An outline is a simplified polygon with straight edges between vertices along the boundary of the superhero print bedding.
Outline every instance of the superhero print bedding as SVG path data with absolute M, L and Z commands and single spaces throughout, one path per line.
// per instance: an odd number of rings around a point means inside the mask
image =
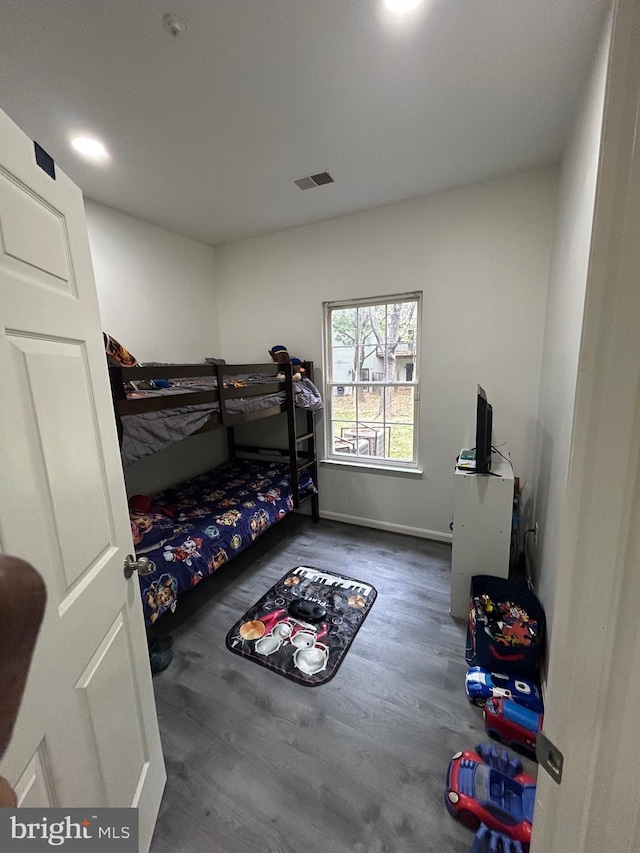
M 180 594 L 194 586 L 242 551 L 267 529 L 285 517 L 294 508 L 288 468 L 280 463 L 237 460 L 151 497 L 136 496 L 130 500 L 131 527 L 138 557 L 145 554 L 157 567 L 153 573 L 139 578 L 146 624 L 152 625 L 166 611 L 175 611 Z M 315 487 L 307 471 L 300 471 L 300 496 L 315 493 Z

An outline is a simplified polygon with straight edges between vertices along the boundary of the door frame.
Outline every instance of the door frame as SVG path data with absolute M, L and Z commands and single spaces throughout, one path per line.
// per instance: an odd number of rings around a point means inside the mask
M 612 35 L 574 413 L 569 472 L 557 570 L 554 630 L 550 645 L 544 732 L 564 755 L 563 778 L 559 786 L 540 768 L 531 853 L 599 853 L 604 849 L 625 853 L 638 850 L 640 827 L 640 739 L 637 731 L 640 718 L 640 565 L 640 237 L 640 4 L 635 0 L 618 0 L 614 3 Z

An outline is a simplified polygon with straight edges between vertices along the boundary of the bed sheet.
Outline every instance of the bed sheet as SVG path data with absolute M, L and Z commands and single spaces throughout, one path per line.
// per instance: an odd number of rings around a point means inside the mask
M 204 403 L 142 414 L 122 416 L 123 434 L 121 453 L 124 467 L 157 452 L 185 438 L 204 426 L 211 414 L 220 410 L 219 403 Z M 217 387 L 216 378 L 204 379 L 200 378 L 196 380 L 179 380 L 169 389 L 132 392 L 128 394 L 128 399 L 141 399 L 149 397 L 168 396 L 189 392 L 209 391 Z M 283 403 L 286 396 L 285 391 L 272 394 L 233 398 L 226 402 L 227 411 L 234 414 L 260 410 Z M 324 407 L 318 388 L 309 380 L 305 378 L 294 384 L 295 405 L 301 408 L 318 411 Z M 268 381 L 273 381 L 273 376 L 248 374 L 233 377 L 235 387 L 240 382 L 253 386 Z
M 279 462 L 240 461 L 230 463 L 150 498 L 150 510 L 130 510 L 132 531 L 138 556 L 145 555 L 156 564 L 155 573 L 139 578 L 146 624 L 151 625 L 166 611 L 175 611 L 180 594 L 196 585 L 225 563 L 241 552 L 266 530 L 286 516 L 293 508 L 293 503 L 288 468 Z M 300 493 L 305 494 L 317 491 L 308 472 L 303 470 L 300 474 Z

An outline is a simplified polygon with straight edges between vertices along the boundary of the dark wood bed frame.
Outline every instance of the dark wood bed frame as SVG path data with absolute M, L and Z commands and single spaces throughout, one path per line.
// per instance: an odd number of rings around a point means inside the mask
M 291 364 L 187 364 L 126 368 L 108 365 L 119 439 L 122 435 L 121 416 L 166 410 L 202 403 L 219 403 L 219 411 L 212 412 L 206 423 L 192 435 L 226 427 L 229 456 L 232 461 L 241 456 L 248 458 L 281 458 L 288 462 L 294 507 L 298 509 L 305 500 L 311 500 L 312 521 L 319 522 L 319 505 L 318 494 L 300 496 L 298 472 L 308 469 L 317 489 L 317 454 L 314 412 L 295 407 Z M 217 388 L 210 391 L 190 392 L 147 398 L 127 399 L 123 382 L 156 379 L 176 379 L 188 377 L 217 377 Z M 234 430 L 235 426 L 275 416 L 285 412 L 287 419 L 288 447 L 283 449 L 237 444 Z M 226 406 L 227 400 L 276 393 L 283 390 L 287 393 L 284 402 L 265 409 L 243 413 L 228 412 Z M 224 386 L 223 376 L 227 381 L 234 376 L 250 373 L 273 374 L 273 381 L 236 388 Z M 313 381 L 313 362 L 302 362 L 308 378 Z M 304 414 L 304 430 L 299 433 L 297 411 Z M 284 381 L 276 379 L 279 373 L 284 374 Z

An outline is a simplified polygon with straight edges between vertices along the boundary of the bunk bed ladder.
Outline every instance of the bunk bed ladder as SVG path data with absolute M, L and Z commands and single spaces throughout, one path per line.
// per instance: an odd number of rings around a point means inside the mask
M 286 397 L 286 404 L 288 435 L 288 440 L 290 479 L 294 508 L 300 508 L 300 498 L 298 469 L 297 428 L 296 412 L 292 374 L 292 367 L 290 363 L 284 363 L 281 367 L 285 377 Z
M 311 502 L 313 522 L 319 522 L 319 503 L 317 491 L 312 494 L 301 495 L 299 485 L 299 471 L 308 469 L 313 482 L 317 487 L 317 462 L 314 412 L 308 410 L 304 410 L 305 420 L 305 433 L 298 435 L 297 409 L 295 399 L 292 366 L 288 362 L 277 366 L 280 371 L 284 375 L 285 401 L 281 410 L 286 412 L 287 418 L 288 449 L 271 449 L 288 459 L 288 465 L 294 509 L 298 509 L 303 501 L 309 498 Z M 269 448 L 241 444 L 237 444 L 233 426 L 229 424 L 225 411 L 225 403 L 228 398 L 235 395 L 225 387 L 223 377 L 224 367 L 217 365 L 218 386 L 223 424 L 227 424 L 227 441 L 230 460 L 236 459 L 238 453 L 259 454 Z M 307 375 L 312 380 L 313 372 L 313 362 L 304 362 Z M 299 451 L 298 446 L 306 442 L 306 450 Z
M 307 462 L 302 465 L 301 468 L 309 468 L 310 474 L 316 487 L 316 492 L 311 496 L 312 518 L 313 522 L 319 522 L 319 499 L 317 490 L 318 480 L 317 451 L 316 446 L 314 411 L 305 410 L 306 426 L 306 434 L 297 438 L 298 442 L 307 441 Z
M 296 436 L 296 446 L 302 443 L 306 443 L 306 450 L 297 452 L 297 471 L 308 469 L 311 477 L 316 487 L 316 491 L 310 496 L 313 522 L 317 523 L 319 519 L 319 499 L 317 489 L 318 481 L 317 450 L 315 430 L 315 413 L 307 408 L 304 412 L 305 422 L 305 430 L 304 434 Z M 314 376 L 314 369 L 313 362 L 307 361 L 304 365 L 307 377 L 313 382 Z M 305 460 L 300 463 L 300 459 Z
M 299 487 L 299 472 L 307 468 L 317 489 L 317 467 L 314 412 L 305 409 L 305 432 L 299 436 L 297 430 L 297 410 L 295 403 L 291 365 L 285 363 L 284 367 L 287 398 L 288 440 L 289 452 L 289 463 L 294 507 L 299 508 L 301 501 Z M 317 491 L 311 497 L 312 519 L 315 524 L 319 521 L 319 503 Z M 313 362 L 305 362 L 306 375 L 311 379 L 313 378 Z M 305 442 L 307 449 L 299 452 L 298 445 Z

